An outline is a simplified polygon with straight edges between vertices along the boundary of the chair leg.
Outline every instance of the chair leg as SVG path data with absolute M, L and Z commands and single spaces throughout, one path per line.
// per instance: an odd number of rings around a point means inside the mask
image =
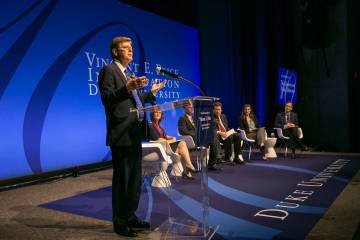
M 171 175 L 175 177 L 179 177 L 181 176 L 184 169 L 183 168 L 181 162 L 181 160 L 178 161 L 174 163 L 173 162 L 173 166 L 170 174 Z
M 250 142 L 249 147 L 248 160 L 252 159 L 251 158 L 251 156 L 252 146 Z
M 171 186 L 171 182 L 166 172 L 166 171 L 161 170 L 159 174 L 158 175 L 154 177 L 152 184 L 153 187 L 164 187 L 166 188 Z
M 170 187 L 172 185 L 169 177 L 166 171 L 161 171 L 164 177 L 164 181 L 166 182 L 166 187 Z
M 164 193 L 168 196 L 170 195 L 171 185 L 172 185 L 169 177 L 168 176 L 167 172 L 163 170 L 161 170 L 159 174 L 159 175 L 154 178 L 153 183 L 154 184 L 154 181 L 156 177 L 160 177 L 156 179 L 159 183 L 159 185 L 151 185 L 154 187 L 156 187 L 163 191 L 163 193 Z
M 201 157 L 202 149 L 200 148 L 196 150 L 197 152 L 196 157 L 197 155 L 196 159 L 197 165 L 197 170 L 200 171 L 201 171 L 201 163 L 200 165 Z

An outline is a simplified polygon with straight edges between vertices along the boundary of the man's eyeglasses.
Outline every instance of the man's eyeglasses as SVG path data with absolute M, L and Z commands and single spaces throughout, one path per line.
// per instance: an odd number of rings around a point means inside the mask
M 130 47 L 120 47 L 118 48 L 117 49 L 117 50 L 121 50 L 134 51 L 134 48 Z

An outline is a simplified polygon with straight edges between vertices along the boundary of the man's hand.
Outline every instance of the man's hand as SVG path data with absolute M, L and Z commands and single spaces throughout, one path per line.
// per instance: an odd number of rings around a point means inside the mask
M 137 77 L 136 82 L 138 86 L 138 88 L 142 88 L 147 86 L 149 81 L 148 80 L 145 76 L 142 76 L 138 78 Z
M 164 87 L 167 81 L 168 80 L 164 80 L 160 83 L 159 84 L 157 78 L 156 80 L 155 78 L 154 83 L 151 88 L 151 92 L 155 95 L 156 95 L 156 93 Z
M 292 128 L 295 127 L 295 124 L 291 123 L 288 123 L 284 125 L 284 129 Z
M 148 79 L 144 76 L 142 76 L 138 78 L 134 77 L 136 76 L 131 76 L 129 80 L 128 79 L 127 84 L 126 86 L 129 92 L 130 91 L 135 90 L 135 89 L 142 88 L 148 85 Z

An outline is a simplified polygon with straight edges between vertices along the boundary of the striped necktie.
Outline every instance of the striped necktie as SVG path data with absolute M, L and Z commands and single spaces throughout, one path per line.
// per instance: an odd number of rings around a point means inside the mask
M 222 124 L 220 118 L 216 118 L 216 120 L 218 127 L 221 133 L 222 132 L 226 132 L 226 130 Z
M 136 103 L 136 106 L 138 110 L 138 120 L 141 121 L 144 119 L 144 112 L 141 110 L 143 106 L 138 94 L 137 90 L 132 90 L 131 93 Z M 125 69 L 124 72 L 126 76 L 127 79 L 130 79 L 131 75 L 134 75 L 127 69 Z
M 288 123 L 290 122 L 290 112 L 286 112 L 286 120 L 285 118 L 287 124 Z

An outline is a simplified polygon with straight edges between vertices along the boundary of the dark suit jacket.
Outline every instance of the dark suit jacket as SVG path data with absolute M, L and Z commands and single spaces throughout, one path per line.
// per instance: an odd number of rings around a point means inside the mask
M 99 75 L 99 86 L 102 102 L 105 109 L 107 130 L 106 143 L 109 146 L 130 146 L 134 144 L 141 144 L 142 133 L 146 133 L 146 118 L 141 124 L 138 121 L 136 112 L 130 112 L 130 108 L 135 109 L 136 105 L 131 93 L 128 92 L 126 85 L 127 80 L 117 65 L 113 62 L 102 69 Z M 155 97 L 150 91 L 142 94 L 138 91 L 139 96 L 143 104 L 147 102 L 155 102 Z
M 240 129 L 245 130 L 246 133 L 249 133 L 249 126 L 247 120 L 245 118 L 241 118 L 241 115 L 238 119 L 238 124 Z M 255 124 L 255 127 L 258 128 L 259 128 L 259 124 L 257 119 L 255 115 L 253 119 L 253 120 Z
M 226 130 L 226 131 L 230 130 L 227 118 L 225 114 L 221 114 L 220 117 L 221 120 Z M 216 123 L 216 117 L 214 114 L 215 127 L 216 131 L 220 131 L 220 130 L 217 124 Z
M 275 120 L 274 127 L 279 128 L 283 128 L 286 122 L 285 113 L 286 112 L 281 112 L 277 114 Z M 300 125 L 298 123 L 298 117 L 296 113 L 294 112 L 290 112 L 290 122 L 296 125 L 296 126 Z
M 179 134 L 184 135 L 188 135 L 192 136 L 193 139 L 195 143 L 196 141 L 196 137 L 195 128 L 191 123 L 185 113 L 184 115 L 179 118 L 178 123 L 178 128 Z M 194 120 L 195 122 L 195 119 Z

